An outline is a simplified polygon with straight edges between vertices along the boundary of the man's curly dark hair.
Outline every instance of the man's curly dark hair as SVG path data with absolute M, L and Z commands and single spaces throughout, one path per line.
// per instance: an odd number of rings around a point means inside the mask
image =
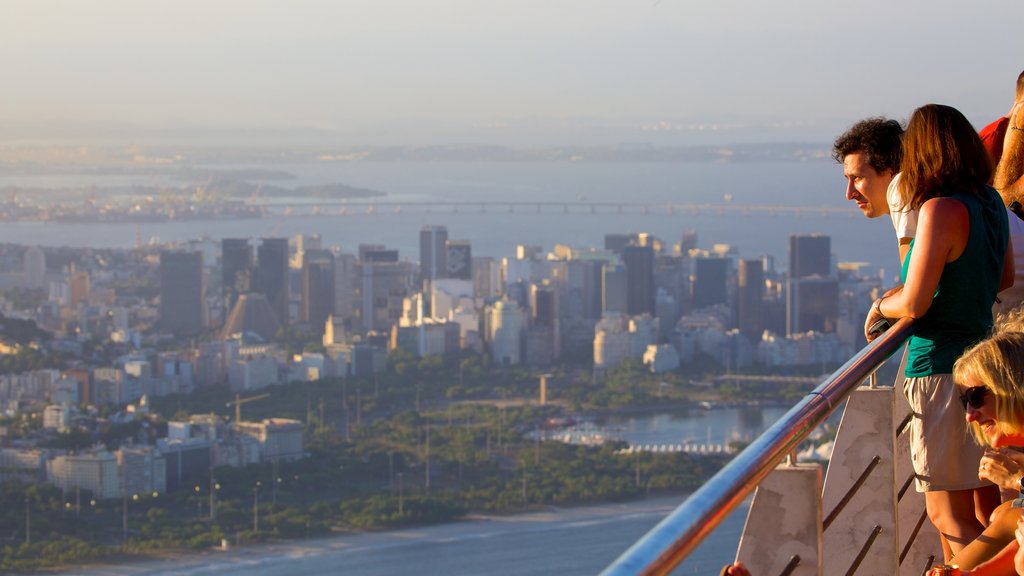
M 860 120 L 835 140 L 833 147 L 833 158 L 841 164 L 846 155 L 857 153 L 864 154 L 867 162 L 875 171 L 881 173 L 888 170 L 895 174 L 900 171 L 900 165 L 902 157 L 902 140 L 903 128 L 898 121 L 881 117 Z

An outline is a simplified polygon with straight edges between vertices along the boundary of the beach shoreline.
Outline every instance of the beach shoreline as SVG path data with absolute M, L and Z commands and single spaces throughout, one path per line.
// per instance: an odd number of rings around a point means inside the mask
M 568 523 L 597 522 L 623 516 L 649 515 L 652 519 L 651 526 L 683 501 L 684 495 L 661 495 L 646 499 L 565 507 L 548 506 L 540 510 L 505 515 L 471 514 L 458 521 L 441 524 L 423 525 L 378 531 L 346 532 L 304 540 L 276 540 L 271 542 L 220 549 L 158 551 L 144 557 L 134 556 L 124 562 L 106 561 L 84 566 L 70 566 L 46 570 L 50 574 L 80 574 L 84 576 L 116 576 L 160 575 L 211 573 L 224 574 L 258 562 L 260 566 L 269 567 L 301 558 L 331 554 L 342 554 L 368 548 L 431 544 L 461 537 L 480 537 L 481 533 L 494 533 L 544 529 L 548 526 L 563 526 Z M 623 551 L 631 543 L 623 542 Z

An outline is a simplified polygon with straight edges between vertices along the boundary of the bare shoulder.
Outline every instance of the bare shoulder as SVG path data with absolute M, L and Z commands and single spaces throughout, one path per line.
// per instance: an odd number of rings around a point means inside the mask
M 960 201 L 953 198 L 943 197 L 938 197 L 930 199 L 921 205 L 919 214 L 922 220 L 943 221 L 948 221 L 965 220 L 969 218 L 969 214 L 966 206 Z

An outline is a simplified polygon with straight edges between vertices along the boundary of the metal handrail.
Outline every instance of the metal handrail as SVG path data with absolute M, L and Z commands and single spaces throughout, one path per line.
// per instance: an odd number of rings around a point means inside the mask
M 845 398 L 901 347 L 912 332 L 912 319 L 904 318 L 852 357 L 717 473 L 670 514 L 634 544 L 601 573 L 608 576 L 620 576 L 640 574 L 667 574 L 692 552 L 756 487 L 786 456 L 792 454 L 803 440 L 838 407 Z

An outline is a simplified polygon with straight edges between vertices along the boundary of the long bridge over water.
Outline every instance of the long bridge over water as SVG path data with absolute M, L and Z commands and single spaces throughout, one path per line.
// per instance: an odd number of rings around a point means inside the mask
M 257 206 L 267 215 L 311 216 L 316 215 L 369 215 L 410 212 L 417 213 L 486 213 L 495 212 L 518 213 L 603 214 L 639 214 L 745 216 L 845 217 L 859 217 L 859 210 L 849 207 L 771 205 L 767 204 L 615 202 L 599 201 L 507 201 L 497 200 L 477 201 L 450 200 L 434 201 L 395 201 L 379 202 L 363 200 L 319 200 L 312 202 L 293 203 L 281 202 L 250 202 L 250 206 Z

